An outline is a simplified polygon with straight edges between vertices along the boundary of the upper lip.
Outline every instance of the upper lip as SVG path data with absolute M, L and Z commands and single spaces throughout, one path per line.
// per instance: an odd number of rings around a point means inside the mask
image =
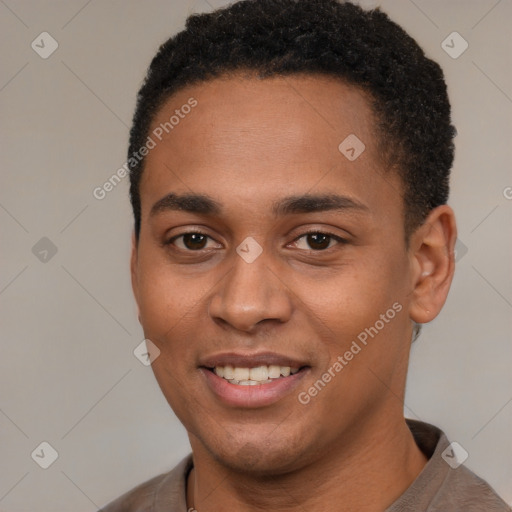
M 271 352 L 246 353 L 236 352 L 228 352 L 215 354 L 202 358 L 199 363 L 199 367 L 213 368 L 219 366 L 223 366 L 230 365 L 235 367 L 250 368 L 267 365 L 274 365 L 295 368 L 300 368 L 307 365 L 306 362 L 289 356 Z

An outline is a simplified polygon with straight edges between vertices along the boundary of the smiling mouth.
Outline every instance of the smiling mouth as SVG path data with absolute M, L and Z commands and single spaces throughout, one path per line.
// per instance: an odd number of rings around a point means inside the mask
M 263 365 L 251 368 L 245 367 L 237 367 L 230 365 L 205 368 L 214 373 L 219 377 L 234 385 L 243 386 L 266 385 L 278 380 L 284 379 L 306 368 L 307 367 L 296 367 L 273 365 Z

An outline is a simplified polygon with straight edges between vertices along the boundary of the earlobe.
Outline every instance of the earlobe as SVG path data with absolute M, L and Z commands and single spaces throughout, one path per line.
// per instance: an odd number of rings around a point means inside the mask
M 411 238 L 410 249 L 412 261 L 412 298 L 410 306 L 410 316 L 412 320 L 420 324 L 429 322 L 437 316 L 445 303 L 453 277 L 455 265 L 454 250 L 457 233 L 453 210 L 446 204 L 433 209 L 421 227 L 418 228 Z

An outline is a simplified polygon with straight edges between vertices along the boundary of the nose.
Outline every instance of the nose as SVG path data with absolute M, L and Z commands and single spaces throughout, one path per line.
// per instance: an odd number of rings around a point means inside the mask
M 234 266 L 222 279 L 211 298 L 209 304 L 209 314 L 211 318 L 225 326 L 229 325 L 237 330 L 251 333 L 256 330 L 258 325 L 269 322 L 284 323 L 290 319 L 292 312 L 292 303 L 289 290 L 277 275 L 267 265 L 262 255 L 255 261 L 248 263 L 236 255 Z

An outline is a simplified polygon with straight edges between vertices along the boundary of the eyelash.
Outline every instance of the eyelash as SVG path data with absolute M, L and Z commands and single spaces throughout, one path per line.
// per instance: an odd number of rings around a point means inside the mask
M 302 238 L 307 236 L 311 234 L 318 234 L 327 236 L 334 240 L 339 244 L 343 245 L 348 243 L 348 240 L 332 233 L 327 231 L 315 230 L 310 230 L 303 233 L 299 236 L 294 239 L 292 243 L 296 242 Z M 200 231 L 192 230 L 174 236 L 164 243 L 164 245 L 174 245 L 174 241 L 186 235 L 193 234 L 197 234 L 205 236 L 213 241 L 213 238 L 206 234 Z M 329 251 L 333 247 L 327 247 L 329 248 L 317 250 L 313 249 L 309 249 L 310 252 L 320 253 Z M 194 250 L 177 248 L 179 250 L 192 253 L 196 252 L 198 253 L 205 249 Z
M 318 234 L 327 236 L 337 242 L 336 246 L 337 245 L 343 245 L 348 243 L 348 240 L 328 231 L 310 230 L 303 233 L 292 241 L 295 242 L 308 235 L 313 234 Z M 328 248 L 320 250 L 308 249 L 312 252 L 317 252 L 319 253 L 328 251 L 333 248 L 328 246 Z

